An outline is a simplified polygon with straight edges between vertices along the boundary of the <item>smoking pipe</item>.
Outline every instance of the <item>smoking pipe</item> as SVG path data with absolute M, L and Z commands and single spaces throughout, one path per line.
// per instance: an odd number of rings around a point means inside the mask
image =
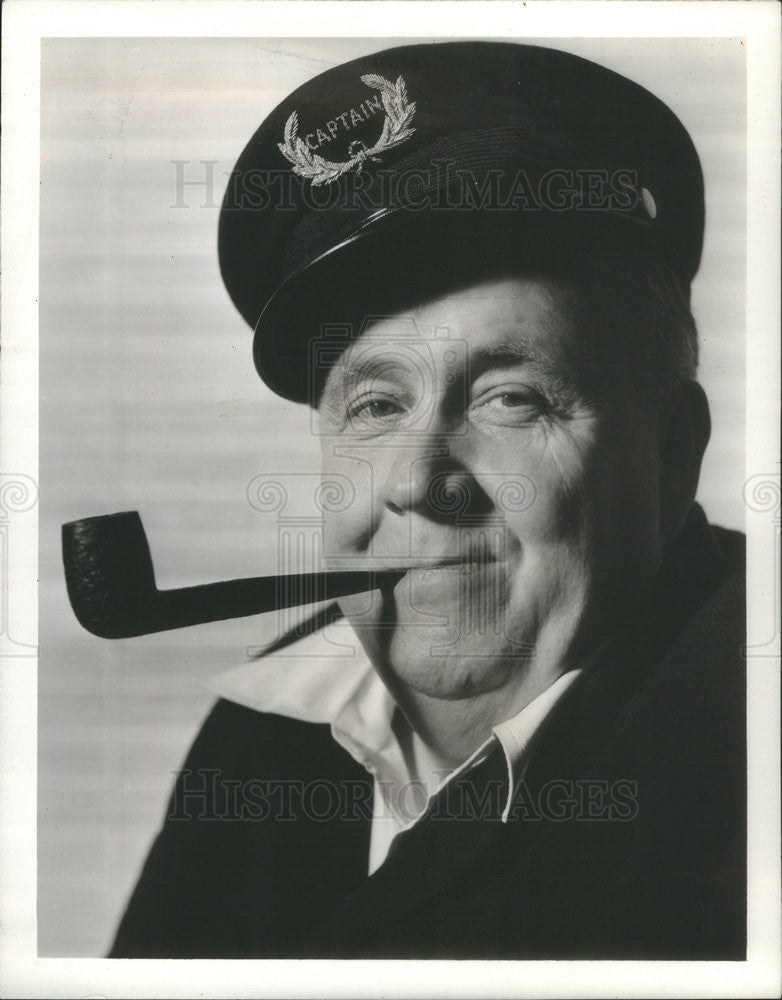
M 115 639 L 125 638 L 318 602 L 394 584 L 405 570 L 374 569 L 357 571 L 337 571 L 240 579 L 169 590 L 159 590 L 156 585 L 152 560 L 144 527 L 137 511 L 127 511 L 69 522 L 62 527 L 63 558 L 69 599 L 77 619 L 83 627 L 96 636 Z

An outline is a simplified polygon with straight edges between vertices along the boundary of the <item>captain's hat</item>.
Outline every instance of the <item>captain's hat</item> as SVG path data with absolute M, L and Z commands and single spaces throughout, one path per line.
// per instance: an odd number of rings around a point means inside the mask
M 698 157 L 687 131 L 671 110 L 645 88 L 591 61 L 550 48 L 502 42 L 467 42 L 410 45 L 388 49 L 327 70 L 297 89 L 265 119 L 243 151 L 230 178 L 220 215 L 219 252 L 223 280 L 237 308 L 254 331 L 254 360 L 261 377 L 278 394 L 297 401 L 309 400 L 307 342 L 313 331 L 301 329 L 302 302 L 317 310 L 319 290 L 344 275 L 343 296 L 349 297 L 352 265 L 376 254 L 386 280 L 393 280 L 394 257 L 433 240 L 438 253 L 461 252 L 468 244 L 452 235 L 489 222 L 523 232 L 545 229 L 589 231 L 599 246 L 613 234 L 642 245 L 667 264 L 686 292 L 700 261 L 704 220 L 703 181 Z

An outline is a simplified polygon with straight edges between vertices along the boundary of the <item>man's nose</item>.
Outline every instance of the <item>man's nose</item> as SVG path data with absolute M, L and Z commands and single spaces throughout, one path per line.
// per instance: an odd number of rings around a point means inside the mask
M 487 511 L 491 505 L 490 500 L 477 481 L 446 440 L 430 440 L 423 444 L 419 442 L 398 446 L 382 488 L 382 502 L 385 508 L 397 515 L 414 512 L 438 521 L 452 521 L 466 515 L 476 516 Z

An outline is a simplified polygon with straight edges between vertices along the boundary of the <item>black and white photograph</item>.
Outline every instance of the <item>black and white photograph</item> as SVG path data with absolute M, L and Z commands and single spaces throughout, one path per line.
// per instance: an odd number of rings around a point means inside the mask
M 779 981 L 778 571 L 780 567 L 778 185 L 779 12 L 774 4 L 648 4 L 630 4 L 290 3 L 208 4 L 46 4 L 10 2 L 3 65 L 38 83 L 37 101 L 14 91 L 5 128 L 3 268 L 3 428 L 0 494 L 3 572 L 3 853 L 8 996 L 653 996 L 773 996 Z M 27 255 L 21 208 L 35 199 Z M 28 180 L 18 150 L 35 145 Z

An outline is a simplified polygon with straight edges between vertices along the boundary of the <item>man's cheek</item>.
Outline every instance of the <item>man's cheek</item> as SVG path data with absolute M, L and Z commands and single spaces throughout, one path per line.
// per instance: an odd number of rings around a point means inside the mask
M 499 501 L 500 511 L 510 516 L 518 510 L 549 518 L 559 506 L 570 505 L 573 499 L 582 495 L 591 467 L 595 464 L 598 451 L 594 437 L 594 429 L 579 422 L 572 425 L 548 420 L 510 442 L 503 442 L 502 448 L 491 452 L 478 465 L 477 478 L 488 482 L 486 487 Z M 496 482 L 501 480 L 510 490 L 496 489 Z
M 359 458 L 342 454 L 340 445 L 325 440 L 323 447 L 319 504 L 324 526 L 324 551 L 327 558 L 362 553 L 366 553 L 374 531 L 374 525 L 377 515 L 375 504 L 374 467 L 366 457 Z
M 542 464 L 528 478 L 526 489 L 530 494 L 527 508 L 519 512 L 509 511 L 505 513 L 507 544 L 510 550 L 515 539 L 522 551 L 537 547 L 552 548 L 565 544 L 574 544 L 581 538 L 587 526 L 591 506 L 583 477 L 571 471 L 566 476 L 555 463 Z
M 324 555 L 331 568 L 351 568 L 346 564 L 337 566 L 335 561 L 360 554 L 361 550 L 360 541 L 363 536 L 361 528 L 363 519 L 356 509 L 349 512 L 324 514 L 323 525 Z

